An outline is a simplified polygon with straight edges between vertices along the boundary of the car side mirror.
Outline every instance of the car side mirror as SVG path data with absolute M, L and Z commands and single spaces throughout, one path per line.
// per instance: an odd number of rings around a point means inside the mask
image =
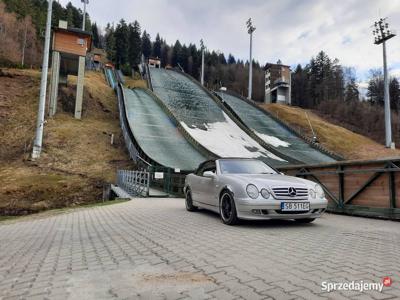
M 279 172 L 280 175 L 285 175 L 285 173 L 283 172 Z
M 215 173 L 214 173 L 211 171 L 205 171 L 203 174 L 204 177 L 211 178 L 215 178 Z

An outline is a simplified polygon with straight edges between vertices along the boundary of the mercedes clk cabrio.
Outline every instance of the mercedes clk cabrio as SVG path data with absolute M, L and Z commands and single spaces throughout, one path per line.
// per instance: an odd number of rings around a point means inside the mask
M 236 224 L 239 219 L 255 220 L 276 219 L 292 219 L 301 223 L 308 223 L 313 221 L 324 213 L 328 203 L 322 187 L 314 182 L 300 178 L 285 175 L 258 159 L 225 158 L 203 162 L 194 173 L 187 175 L 184 188 L 186 207 L 187 211 L 196 211 L 199 207 L 219 213 L 223 223 L 230 225 Z

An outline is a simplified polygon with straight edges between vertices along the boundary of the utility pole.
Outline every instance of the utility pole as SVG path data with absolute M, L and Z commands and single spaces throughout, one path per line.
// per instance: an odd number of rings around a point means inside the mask
M 49 0 L 48 5 L 47 19 L 45 35 L 45 39 L 43 59 L 42 66 L 41 83 L 39 104 L 36 133 L 32 154 L 32 159 L 39 158 L 41 153 L 42 148 L 43 132 L 44 127 L 45 105 L 47 86 L 48 68 L 49 54 L 50 42 L 51 28 L 52 12 L 52 8 L 53 0 Z
M 26 18 L 25 19 L 25 27 L 23 43 L 22 51 L 21 64 L 23 68 L 24 66 L 25 56 L 25 52 L 27 40 L 27 34 L 28 26 Z
M 85 31 L 86 15 L 86 5 L 89 4 L 89 0 L 82 0 L 80 1 L 84 3 L 83 17 L 82 30 Z
M 250 51 L 249 70 L 249 80 L 248 95 L 248 99 L 251 100 L 252 98 L 252 74 L 253 76 L 252 67 L 252 40 L 253 32 L 257 29 L 252 25 L 252 21 L 250 17 L 247 22 L 246 22 L 249 35 L 250 35 Z
M 386 42 L 388 40 L 395 36 L 395 32 L 394 32 L 389 29 L 389 25 L 386 18 L 380 18 L 380 20 L 374 23 L 375 30 L 373 30 L 374 40 L 374 44 L 378 45 L 381 44 L 383 45 L 383 60 L 384 82 L 384 100 L 385 120 L 385 124 L 386 148 L 394 148 L 395 146 L 392 140 L 391 115 L 390 101 L 389 86 L 389 79 L 387 67 Z
M 205 49 L 203 39 L 200 40 L 200 41 L 202 57 L 201 74 L 201 85 L 204 86 L 204 55 Z

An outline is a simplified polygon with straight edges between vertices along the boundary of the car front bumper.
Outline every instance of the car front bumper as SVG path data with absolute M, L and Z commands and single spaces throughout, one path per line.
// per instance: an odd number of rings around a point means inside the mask
M 238 218 L 243 219 L 253 220 L 282 219 L 293 219 L 316 218 L 320 217 L 325 211 L 327 207 L 328 203 L 327 198 L 319 199 L 312 199 L 304 201 L 282 200 L 271 199 L 265 200 L 255 200 L 247 198 L 243 199 L 236 199 L 235 203 L 236 205 Z M 292 212 L 281 212 L 281 202 L 291 202 L 289 201 L 298 202 L 310 202 L 310 211 Z

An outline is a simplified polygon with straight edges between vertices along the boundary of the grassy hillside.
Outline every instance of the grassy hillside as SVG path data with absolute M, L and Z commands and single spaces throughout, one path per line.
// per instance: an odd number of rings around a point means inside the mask
M 125 150 L 119 126 L 116 97 L 111 89 L 106 84 L 102 73 L 88 72 L 86 76 L 83 113 L 82 120 L 75 120 L 72 113 L 76 78 L 69 78 L 69 86 L 60 89 L 59 111 L 53 119 L 49 119 L 45 126 L 43 154 L 40 160 L 33 162 L 28 159 L 32 148 L 38 103 L 40 72 L 33 71 L 8 69 L 1 72 L 0 80 L 0 153 L 0 215 L 9 215 L 35 212 L 50 208 L 56 208 L 91 203 L 101 200 L 102 190 L 104 183 L 114 181 L 117 168 L 127 168 L 132 165 Z M 110 134 L 115 134 L 115 145 L 110 144 Z
M 260 106 L 278 117 L 308 137 L 312 137 L 312 132 L 305 113 L 307 112 L 314 130 L 321 144 L 328 149 L 342 156 L 347 159 L 375 159 L 380 158 L 400 156 L 400 150 L 394 150 L 388 149 L 372 140 L 364 136 L 354 133 L 349 130 L 331 123 L 318 116 L 310 110 L 306 110 L 296 107 L 277 104 L 262 104 Z

